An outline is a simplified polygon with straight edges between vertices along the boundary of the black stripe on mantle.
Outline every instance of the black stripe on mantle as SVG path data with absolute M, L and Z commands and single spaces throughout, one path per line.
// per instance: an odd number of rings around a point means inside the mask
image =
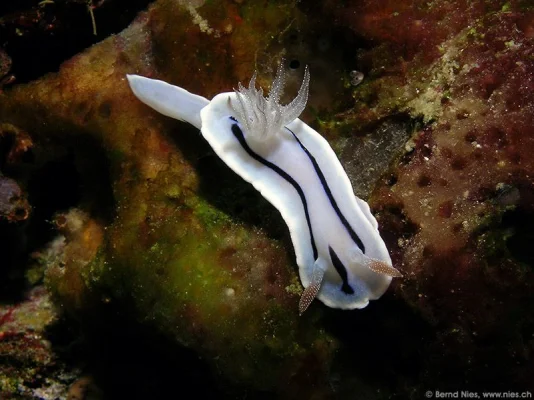
M 341 291 L 349 295 L 354 294 L 353 288 L 349 285 L 348 281 L 348 277 L 346 268 L 341 261 L 333 249 L 329 245 L 329 252 L 332 264 L 340 276 L 342 280 L 342 284 Z
M 300 141 L 293 131 L 286 127 L 287 130 L 291 133 L 305 153 L 306 153 L 312 163 L 316 173 L 331 204 L 338 217 L 348 232 L 351 238 L 354 242 L 361 250 L 364 255 L 365 253 L 365 247 L 363 243 L 355 231 L 354 231 L 345 217 L 341 212 L 337 203 L 333 196 L 325 177 L 317 162 L 315 158 Z
M 314 260 L 317 260 L 318 256 L 317 248 L 315 242 L 311 225 L 307 202 L 304 192 L 298 183 L 289 174 L 279 167 L 271 162 L 265 159 L 253 151 L 245 140 L 244 135 L 237 123 L 233 123 L 231 127 L 232 132 L 240 144 L 250 157 L 272 170 L 294 187 L 300 197 L 303 207 L 307 224 L 309 230 Z M 234 117 L 230 117 L 234 122 L 238 122 Z

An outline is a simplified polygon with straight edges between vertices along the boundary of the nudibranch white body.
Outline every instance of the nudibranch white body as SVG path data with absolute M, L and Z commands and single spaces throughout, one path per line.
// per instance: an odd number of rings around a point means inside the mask
M 218 94 L 211 101 L 164 82 L 133 75 L 127 76 L 134 94 L 143 102 L 163 114 L 189 123 L 197 127 L 219 157 L 235 172 L 255 187 L 281 214 L 289 229 L 296 256 L 301 282 L 305 288 L 298 306 L 301 315 L 315 298 L 333 308 L 350 309 L 366 307 L 369 301 L 379 298 L 387 289 L 393 277 L 402 276 L 393 266 L 385 244 L 378 232 L 378 225 L 367 203 L 354 195 L 349 178 L 328 142 L 319 134 L 298 118 L 305 107 L 308 95 L 309 73 L 306 67 L 302 85 L 295 99 L 288 106 L 279 103 L 284 84 L 283 69 L 281 65 L 268 96 L 264 98 L 262 89 L 255 89 L 255 74 L 246 89 L 240 83 L 237 91 Z

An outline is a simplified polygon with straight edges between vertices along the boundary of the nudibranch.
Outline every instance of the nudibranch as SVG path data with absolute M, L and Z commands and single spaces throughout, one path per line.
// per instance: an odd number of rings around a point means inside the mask
M 387 290 L 392 278 L 402 276 L 393 266 L 385 244 L 378 231 L 378 225 L 367 203 L 355 196 L 349 179 L 335 153 L 323 137 L 298 118 L 306 106 L 310 76 L 306 67 L 302 84 L 295 99 L 286 105 L 279 104 L 284 84 L 284 69 L 280 65 L 268 96 L 264 97 L 262 88 L 256 90 L 255 73 L 247 89 L 240 84 L 237 91 L 217 94 L 211 101 L 165 82 L 134 75 L 127 76 L 131 89 L 141 101 L 163 114 L 189 123 L 197 127 L 219 157 L 236 173 L 255 187 L 281 214 L 289 229 L 304 290 L 299 303 L 299 313 L 303 313 L 315 297 L 330 307 L 345 309 L 365 308 L 370 301 L 378 298 Z

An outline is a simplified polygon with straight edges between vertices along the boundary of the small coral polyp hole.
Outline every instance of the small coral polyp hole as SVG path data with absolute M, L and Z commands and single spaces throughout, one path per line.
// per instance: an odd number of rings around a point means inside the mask
M 432 155 L 432 149 L 429 144 L 425 144 L 420 148 L 421 154 L 424 157 L 430 158 Z
M 456 157 L 452 160 L 451 164 L 451 168 L 454 170 L 462 170 L 466 168 L 467 162 L 464 158 L 460 157 Z
M 472 132 L 468 132 L 464 137 L 465 141 L 469 143 L 472 143 L 476 141 L 477 140 L 476 133 L 471 131 Z
M 390 175 L 386 180 L 386 184 L 391 187 L 392 186 L 393 186 L 397 183 L 398 179 L 396 175 Z
M 423 175 L 418 179 L 417 184 L 420 187 L 426 187 L 431 185 L 431 179 L 427 175 Z
M 61 214 L 61 215 L 56 216 L 56 217 L 54 220 L 56 227 L 60 229 L 66 226 L 67 222 L 67 220 L 66 216 Z
M 454 224 L 451 229 L 453 233 L 458 233 L 463 230 L 463 225 L 460 223 L 456 223 L 458 224 Z
M 299 68 L 300 66 L 300 62 L 301 61 L 294 59 L 289 62 L 289 68 L 293 70 L 295 70 Z
M 439 177 L 438 181 L 437 181 L 440 186 L 444 187 L 448 186 L 448 181 L 446 179 L 440 178 Z
M 447 201 L 443 202 L 438 206 L 438 216 L 442 218 L 450 218 L 452 214 L 453 208 L 453 203 L 452 199 Z
M 14 214 L 16 219 L 19 220 L 23 220 L 27 219 L 28 215 L 28 213 L 26 209 L 24 208 L 17 208 Z
M 298 38 L 299 38 L 298 34 L 293 32 L 289 35 L 289 39 L 290 43 L 294 44 L 298 42 Z

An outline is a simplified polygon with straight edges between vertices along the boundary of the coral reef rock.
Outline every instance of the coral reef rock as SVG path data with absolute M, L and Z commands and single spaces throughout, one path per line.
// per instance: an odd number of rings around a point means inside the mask
M 531 359 L 534 350 L 532 225 L 534 220 L 534 11 L 528 1 L 429 1 L 289 2 L 194 2 L 158 0 L 126 29 L 65 62 L 57 72 L 28 83 L 12 85 L 0 92 L 0 122 L 29 133 L 38 159 L 46 152 L 49 162 L 56 162 L 27 187 L 35 219 L 52 219 L 58 233 L 40 251 L 47 286 L 56 305 L 92 332 L 147 330 L 169 347 L 185 349 L 175 364 L 197 358 L 207 365 L 206 381 L 214 382 L 230 397 L 249 393 L 290 398 L 420 398 L 427 389 L 455 390 L 528 387 L 534 370 Z M 260 85 L 268 87 L 280 58 L 285 57 L 289 89 L 298 87 L 305 64 L 311 71 L 310 103 L 302 118 L 329 140 L 348 172 L 358 194 L 369 200 L 396 267 L 406 275 L 379 301 L 360 311 L 332 310 L 317 302 L 299 319 L 297 305 L 301 289 L 288 233 L 278 212 L 220 161 L 194 128 L 157 114 L 135 99 L 124 78 L 127 72 L 162 79 L 209 98 L 248 80 L 256 68 Z M 37 197 L 50 184 L 55 197 Z M 35 213 L 46 204 L 49 215 Z

